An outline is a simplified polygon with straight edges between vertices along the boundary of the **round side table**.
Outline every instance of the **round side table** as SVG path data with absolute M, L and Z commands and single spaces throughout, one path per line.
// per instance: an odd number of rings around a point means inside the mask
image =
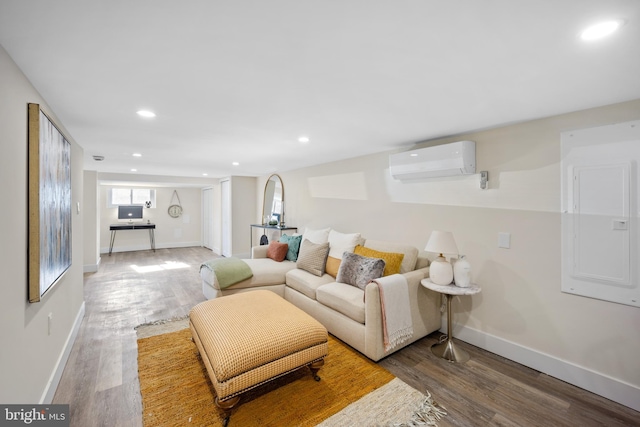
M 421 280 L 421 285 L 428 289 L 444 294 L 446 298 L 447 308 L 447 339 L 443 342 L 434 344 L 431 348 L 432 353 L 437 356 L 452 362 L 463 363 L 471 358 L 467 352 L 455 346 L 452 334 L 452 317 L 451 302 L 454 295 L 473 295 L 481 292 L 481 288 L 473 283 L 468 287 L 459 287 L 454 284 L 446 285 L 440 285 L 433 283 L 429 278 Z

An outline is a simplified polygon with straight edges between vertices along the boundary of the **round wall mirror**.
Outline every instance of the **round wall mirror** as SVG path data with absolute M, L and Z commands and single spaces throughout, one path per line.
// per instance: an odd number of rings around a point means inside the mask
M 263 204 L 262 218 L 263 224 L 277 225 L 284 226 L 284 189 L 282 181 L 279 175 L 275 174 L 270 176 L 265 185 Z

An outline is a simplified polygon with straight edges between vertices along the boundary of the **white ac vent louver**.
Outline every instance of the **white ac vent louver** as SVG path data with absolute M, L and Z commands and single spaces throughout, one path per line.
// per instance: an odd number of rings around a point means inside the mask
M 403 180 L 411 180 L 472 174 L 476 173 L 475 146 L 475 141 L 460 141 L 451 143 L 389 155 L 389 161 L 390 173 L 394 179 Z

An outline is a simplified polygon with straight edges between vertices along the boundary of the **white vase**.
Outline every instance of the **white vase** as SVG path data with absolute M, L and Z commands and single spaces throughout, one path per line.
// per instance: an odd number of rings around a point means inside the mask
M 452 283 L 453 279 L 453 273 L 451 264 L 443 257 L 438 257 L 430 264 L 430 268 L 429 275 L 430 279 L 434 284 L 441 285 L 448 285 Z
M 459 287 L 469 287 L 471 283 L 471 267 L 465 256 L 461 254 L 460 258 L 455 261 L 453 265 L 453 273 L 455 285 Z

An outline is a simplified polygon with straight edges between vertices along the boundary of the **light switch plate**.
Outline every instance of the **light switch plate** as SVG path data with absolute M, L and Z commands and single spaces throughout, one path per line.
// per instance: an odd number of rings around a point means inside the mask
M 498 235 L 498 247 L 500 248 L 504 248 L 509 249 L 510 247 L 510 233 L 506 232 L 499 232 Z

